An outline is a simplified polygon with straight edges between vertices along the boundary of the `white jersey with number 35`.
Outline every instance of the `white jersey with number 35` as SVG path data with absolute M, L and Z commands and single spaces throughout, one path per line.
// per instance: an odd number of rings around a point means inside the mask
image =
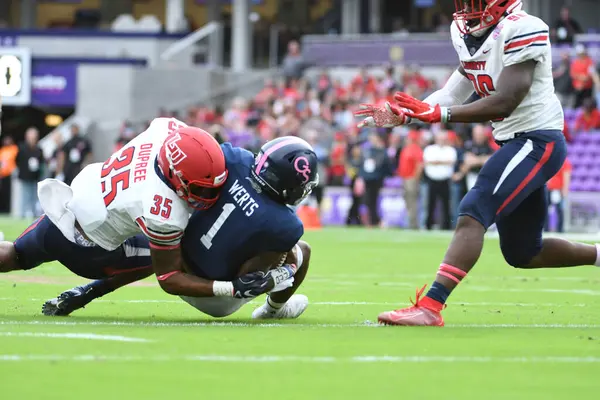
M 183 122 L 170 118 L 158 118 L 153 120 L 148 129 L 139 135 L 114 154 L 104 163 L 91 164 L 81 171 L 71 184 L 73 199 L 66 205 L 75 215 L 77 221 L 88 238 L 98 245 L 108 250 L 116 249 L 128 238 L 141 232 L 149 238 L 152 247 L 171 248 L 178 246 L 189 219 L 190 211 L 185 201 L 179 198 L 174 191 L 163 182 L 156 171 L 155 161 L 161 147 L 168 135 L 176 130 L 178 126 L 186 126 Z
M 480 97 L 490 96 L 496 90 L 499 76 L 505 67 L 533 60 L 536 64 L 533 81 L 530 91 L 514 112 L 507 118 L 493 122 L 495 140 L 501 141 L 512 139 L 516 133 L 538 130 L 563 130 L 564 118 L 561 104 L 554 91 L 552 72 L 552 59 L 548 26 L 540 19 L 521 11 L 509 15 L 496 26 L 479 49 L 472 54 L 455 23 L 451 27 L 452 42 L 467 76 L 473 83 L 474 89 Z

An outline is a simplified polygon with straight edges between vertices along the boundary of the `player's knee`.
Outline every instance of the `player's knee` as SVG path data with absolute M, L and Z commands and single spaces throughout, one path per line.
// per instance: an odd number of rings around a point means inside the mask
M 298 245 L 302 253 L 303 258 L 302 265 L 298 267 L 300 267 L 307 268 L 309 264 L 311 253 L 311 248 L 309 244 L 304 241 L 300 241 L 299 240 Z
M 477 187 L 475 187 L 468 192 L 459 204 L 458 214 L 460 216 L 457 222 L 457 229 L 462 219 L 464 224 L 471 223 L 476 223 L 484 226 L 485 230 L 492 224 L 494 216 L 493 212 L 489 208 L 489 201 L 484 190 Z
M 521 269 L 530 268 L 528 267 L 533 259 L 540 251 L 534 248 L 526 246 L 509 244 L 502 244 L 501 247 L 502 253 L 506 262 L 511 266 L 515 268 Z
M 466 230 L 478 229 L 482 229 L 482 225 L 479 221 L 472 217 L 468 215 L 461 215 L 457 220 L 455 231 L 458 232 Z
M 18 264 L 16 251 L 13 243 L 5 241 L 0 243 L 0 272 L 9 272 L 15 270 L 21 269 Z

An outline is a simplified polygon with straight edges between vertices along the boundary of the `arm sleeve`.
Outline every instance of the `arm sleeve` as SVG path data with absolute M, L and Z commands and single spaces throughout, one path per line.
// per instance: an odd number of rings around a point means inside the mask
M 137 226 L 139 226 L 143 234 L 149 239 L 151 248 L 169 250 L 179 247 L 184 232 L 179 228 L 169 225 L 159 224 L 152 220 L 140 217 L 136 219 Z
M 432 106 L 439 105 L 443 107 L 448 107 L 463 104 L 474 92 L 473 86 L 470 80 L 460 73 L 457 68 L 443 87 L 426 98 L 424 102 Z
M 549 30 L 547 25 L 540 21 L 536 21 L 536 23 L 526 24 L 522 24 L 516 28 L 509 39 L 505 40 L 504 46 L 503 63 L 505 67 L 516 64 L 522 63 L 529 60 L 533 60 L 537 62 L 543 62 L 550 54 Z

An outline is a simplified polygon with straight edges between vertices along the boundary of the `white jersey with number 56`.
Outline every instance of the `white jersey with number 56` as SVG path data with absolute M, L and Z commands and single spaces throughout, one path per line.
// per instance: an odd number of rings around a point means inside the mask
M 173 248 L 179 245 L 191 211 L 184 200 L 180 199 L 173 190 L 164 183 L 157 173 L 156 157 L 167 136 L 181 126 L 186 126 L 183 122 L 170 118 L 158 118 L 153 120 L 148 129 L 126 144 L 122 149 L 115 153 L 104 163 L 91 164 L 81 171 L 70 185 L 74 195 L 66 207 L 72 212 L 87 237 L 96 244 L 108 250 L 116 249 L 128 238 L 141 232 L 149 238 L 152 247 Z
M 482 97 L 489 96 L 496 90 L 499 76 L 505 67 L 533 60 L 536 64 L 533 81 L 530 91 L 514 112 L 507 118 L 493 122 L 495 140 L 501 141 L 512 139 L 516 133 L 538 130 L 563 130 L 564 118 L 561 104 L 554 91 L 552 72 L 552 58 L 548 27 L 542 20 L 523 11 L 509 15 L 500 22 L 487 37 L 479 49 L 469 49 L 454 21 L 451 28 L 452 41 L 461 63 L 477 94 Z

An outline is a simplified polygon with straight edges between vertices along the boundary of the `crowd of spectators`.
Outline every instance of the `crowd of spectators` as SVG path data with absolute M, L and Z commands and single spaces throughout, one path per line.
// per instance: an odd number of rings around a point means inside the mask
M 49 157 L 45 156 L 39 145 L 39 131 L 34 127 L 28 128 L 24 135 L 24 141 L 19 144 L 15 144 L 11 136 L 4 135 L 0 152 L 0 213 L 10 213 L 12 208 L 11 199 L 15 184 L 19 187 L 20 194 L 18 203 L 19 215 L 23 218 L 33 218 L 41 214 L 37 194 L 37 183 L 46 178 L 55 178 L 70 184 L 82 168 L 93 161 L 93 157 L 89 140 L 81 135 L 78 125 L 71 125 L 71 137 L 66 143 L 62 144 L 62 137 L 61 133 L 56 133 L 53 138 L 56 144 L 56 149 Z M 16 175 L 17 181 L 11 179 Z
M 424 76 L 418 69 L 407 66 L 390 66 L 381 74 L 373 74 L 364 69 L 346 84 L 335 78 L 325 69 L 309 80 L 302 72 L 306 67 L 298 53 L 298 43 L 290 43 L 287 76 L 266 81 L 261 91 L 252 99 L 236 98 L 226 107 L 199 105 L 192 107 L 185 112 L 162 110 L 159 116 L 172 116 L 209 131 L 221 142 L 227 141 L 254 151 L 267 141 L 282 135 L 295 135 L 304 138 L 314 147 L 319 159 L 320 184 L 313 194 L 315 205 L 320 206 L 326 186 L 346 186 L 350 188 L 352 202 L 346 221 L 348 225 L 363 224 L 373 226 L 381 225 L 378 203 L 379 192 L 389 176 L 401 177 L 407 214 L 406 226 L 413 229 L 452 228 L 459 202 L 468 189 L 472 187 L 483 164 L 497 148 L 492 136 L 490 125 L 480 124 L 472 126 L 463 124 L 425 127 L 412 126 L 389 129 L 358 129 L 353 113 L 361 103 L 381 103 L 391 101 L 396 91 L 404 91 L 418 98 L 423 98 L 444 84 Z M 566 125 L 565 134 L 570 141 L 574 133 L 600 128 L 600 115 L 595 97 L 600 91 L 600 79 L 594 63 L 583 46 L 576 46 L 574 56 L 566 53 L 554 72 L 557 91 L 565 107 L 580 109 L 574 122 Z M 116 145 L 116 150 L 143 129 L 126 122 Z M 361 203 L 368 211 L 361 214 Z M 568 194 L 561 188 L 564 197 Z
M 284 64 L 286 75 L 265 81 L 264 86 L 254 98 L 237 98 L 223 107 L 199 104 L 186 110 L 161 110 L 158 116 L 175 117 L 191 125 L 205 129 L 222 142 L 228 141 L 254 151 L 267 141 L 283 135 L 301 136 L 314 147 L 319 159 L 320 184 L 313 193 L 313 203 L 320 207 L 326 186 L 349 187 L 352 201 L 346 220 L 347 225 L 382 226 L 378 203 L 379 194 L 388 177 L 401 177 L 407 216 L 406 226 L 413 229 L 451 228 L 456 218 L 456 211 L 461 198 L 473 186 L 481 166 L 497 148 L 492 136 L 490 125 L 437 125 L 429 127 L 410 126 L 391 129 L 357 128 L 354 114 L 360 103 L 380 103 L 392 101 L 395 91 L 403 91 L 422 99 L 445 83 L 425 77 L 418 68 L 401 65 L 390 66 L 378 75 L 362 69 L 351 80 L 344 82 L 325 69 L 312 78 L 308 79 L 297 42 L 290 42 Z M 573 54 L 565 52 L 560 63 L 554 70 L 555 87 L 565 107 L 580 110 L 574 122 L 567 124 L 565 132 L 569 141 L 577 132 L 600 129 L 600 112 L 597 107 L 600 96 L 600 76 L 585 47 L 577 45 Z M 39 159 L 40 172 L 19 174 L 24 184 L 40 176 L 58 176 L 68 182 L 91 158 L 91 149 L 88 142 L 79 136 L 77 127 L 73 127 L 74 138 L 65 144 L 57 143 L 59 149 L 49 160 Z M 18 148 L 12 143 L 5 143 L 0 152 L 0 193 L 12 171 L 4 158 L 24 159 L 23 165 L 34 165 L 30 156 L 24 158 L 16 155 L 29 151 L 25 144 Z M 118 149 L 146 128 L 148 123 L 140 125 L 124 122 L 114 150 Z M 565 12 L 552 33 L 558 38 L 578 31 Z M 568 167 L 556 184 L 563 200 L 568 195 Z M 31 146 L 38 136 L 28 132 L 26 143 Z M 563 204 L 556 197 L 553 204 Z M 31 210 L 31 205 L 27 204 L 24 210 Z

